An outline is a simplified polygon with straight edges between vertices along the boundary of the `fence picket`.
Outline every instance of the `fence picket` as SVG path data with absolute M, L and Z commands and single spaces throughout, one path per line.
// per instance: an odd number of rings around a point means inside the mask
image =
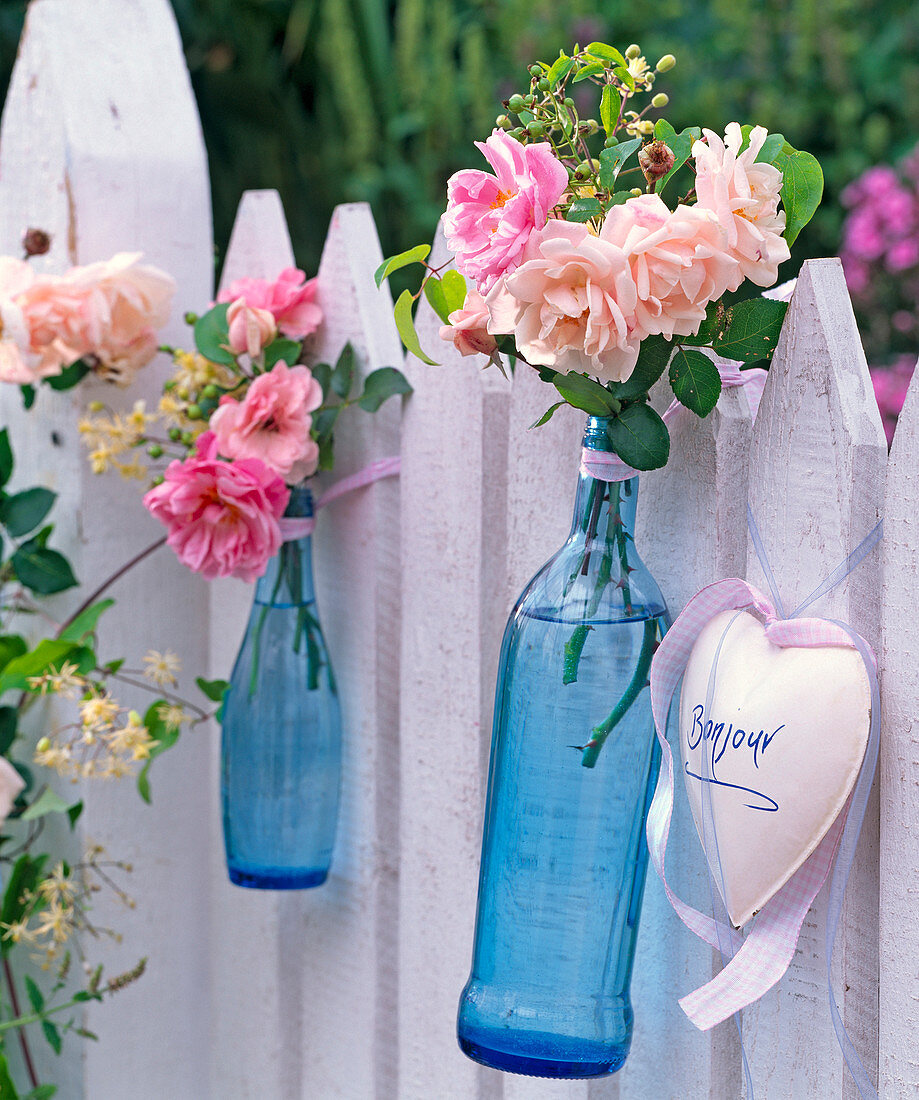
M 916 503 L 919 498 L 919 372 L 913 378 L 896 431 L 890 458 L 885 507 L 882 688 L 883 730 L 880 761 L 881 805 L 880 844 L 880 958 L 887 963 L 880 968 L 879 1019 L 879 1093 L 883 1100 L 892 1100 L 909 1095 L 919 1082 L 919 1057 L 916 1039 L 919 1028 L 917 952 L 915 907 L 919 888 L 919 761 L 916 726 L 919 709 L 919 680 L 915 658 L 917 650 L 915 605 L 917 584 Z
M 883 508 L 887 449 L 839 260 L 806 261 L 799 277 L 756 422 L 750 466 L 750 502 L 786 605 L 792 607 L 809 594 L 858 544 L 877 523 Z M 787 1100 L 853 1096 L 854 1084 L 846 1072 L 831 1024 L 827 1002 L 824 940 L 826 890 L 807 917 L 790 971 L 776 989 L 744 1013 L 743 1030 L 758 1096 Z M 876 796 L 869 805 L 856 864 L 848 886 L 833 971 L 835 993 L 849 1033 L 872 1077 L 877 1067 L 877 1021 L 878 805 Z M 875 550 L 848 579 L 815 606 L 814 613 L 847 621 L 876 646 L 880 630 L 879 550 Z M 750 582 L 769 591 L 753 549 L 747 555 Z
M 219 762 L 220 748 L 219 730 L 215 729 L 211 740 L 211 924 L 210 987 L 212 1002 L 220 1008 L 211 1014 L 210 1079 L 214 1096 L 263 1094 L 283 1098 L 300 1096 L 302 1047 L 296 1026 L 303 962 L 297 920 L 300 914 L 300 895 L 237 888 L 231 885 L 226 872 L 220 816 Z M 293 252 L 281 201 L 276 191 L 250 191 L 242 196 L 221 275 L 221 289 L 240 277 L 274 279 L 282 269 L 293 264 Z M 210 677 L 228 679 L 245 629 L 252 598 L 252 587 L 238 580 L 226 579 L 209 583 Z M 258 1028 L 252 1028 L 253 1005 L 258 1005 Z M 238 980 L 241 972 L 247 975 L 245 983 Z
M 207 302 L 212 292 L 211 218 L 206 162 L 198 118 L 172 10 L 167 0 L 36 0 L 31 5 L 3 115 L 0 154 L 0 241 L 5 254 L 19 254 L 21 234 L 29 225 L 47 229 L 54 237 L 52 251 L 35 265 L 51 272 L 135 249 L 178 278 L 178 301 Z M 136 913 L 101 895 L 92 914 L 95 923 L 124 931 L 124 946 L 87 945 L 113 975 L 134 965 L 142 952 L 149 955 L 148 974 L 111 1004 L 93 1008 L 86 1016 L 101 1043 L 66 1043 L 65 1064 L 43 1065 L 49 1047 L 36 1042 L 35 1057 L 67 1097 L 91 1096 L 98 1100 L 134 1094 L 140 1080 L 149 1095 L 192 1095 L 206 1076 L 208 1037 L 205 983 L 208 936 L 206 799 L 201 797 L 208 778 L 206 739 L 189 735 L 177 752 L 158 762 L 153 779 L 153 808 L 142 807 L 130 780 L 109 787 L 96 782 L 88 792 L 81 833 L 136 866 L 129 888 L 137 900 Z M 29 415 L 19 414 L 16 388 L 4 386 L 3 412 L 15 440 L 19 474 L 57 489 L 57 538 L 70 554 L 86 591 L 160 534 L 159 525 L 144 518 L 135 486 L 92 477 L 76 429 L 77 413 L 91 396 L 114 400 L 111 386 L 83 387 L 72 396 L 43 392 Z M 189 671 L 206 665 L 206 591 L 166 552 L 159 552 L 111 592 L 120 600 L 104 621 L 105 651 L 125 654 L 135 667 L 146 647 L 176 649 Z M 132 395 L 152 398 L 167 364 L 162 361 L 145 369 Z M 177 311 L 163 337 L 178 343 L 185 328 Z M 73 608 L 71 592 L 57 606 Z

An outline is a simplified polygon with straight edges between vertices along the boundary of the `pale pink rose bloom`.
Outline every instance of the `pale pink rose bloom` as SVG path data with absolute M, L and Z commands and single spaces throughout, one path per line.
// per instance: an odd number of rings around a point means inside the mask
M 128 382 L 135 371 L 150 361 L 157 352 L 157 333 L 168 321 L 175 285 L 173 277 L 152 266 L 140 264 L 140 253 L 118 253 L 109 260 L 73 268 L 63 276 L 40 276 L 19 296 L 18 301 L 31 334 L 31 350 L 39 359 L 38 371 L 43 376 L 54 374 L 81 358 L 95 358 L 101 375 Z
M 791 257 L 788 246 L 782 235 L 786 226 L 785 212 L 778 209 L 783 176 L 774 165 L 754 162 L 768 135 L 766 129 L 758 125 L 750 132 L 750 145 L 741 154 L 742 131 L 738 123 L 728 123 L 724 141 L 711 130 L 703 130 L 706 141 L 696 141 L 691 149 L 696 165 L 695 187 L 698 205 L 714 212 L 726 236 L 727 247 L 738 262 L 737 282 L 726 289 L 735 290 L 746 277 L 759 286 L 769 286 L 777 280 L 779 264 Z
M 441 327 L 440 332 L 441 339 L 452 342 L 461 355 L 468 356 L 481 354 L 490 355 L 497 349 L 496 341 L 488 331 L 489 313 L 484 299 L 478 291 L 472 289 L 467 292 L 462 308 L 449 313 L 449 324 Z
M 522 264 L 493 288 L 486 300 L 491 319 L 488 329 L 494 333 L 513 333 L 520 352 L 528 362 L 562 371 L 586 372 L 604 381 L 625 381 L 633 371 L 643 333 L 636 330 L 637 288 L 632 275 L 627 254 L 619 246 L 591 234 L 586 225 L 554 220 L 530 239 Z
M 459 270 L 475 282 L 482 293 L 486 292 L 504 275 L 517 266 L 531 233 L 542 228 L 568 185 L 568 173 L 547 142 L 523 145 L 501 130 L 495 130 L 485 142 L 476 144 L 494 170 L 494 175 L 473 168 L 455 173 L 448 182 L 448 203 L 443 225 L 448 246 L 455 253 Z
M 237 354 L 247 353 L 251 357 L 257 356 L 267 344 L 274 339 L 278 332 L 274 316 L 267 310 L 248 306 L 245 299 L 240 298 L 232 303 L 227 312 L 227 319 L 229 330 L 229 346 Z
M 249 307 L 267 310 L 274 316 L 279 331 L 289 339 L 301 340 L 315 331 L 322 321 L 322 311 L 316 300 L 318 286 L 317 279 L 307 280 L 304 271 L 290 267 L 284 269 L 273 283 L 266 279 L 242 278 L 232 281 L 218 296 L 218 302 L 231 302 L 241 298 Z
M 184 565 L 208 579 L 232 575 L 250 583 L 263 574 L 269 560 L 278 550 L 282 542 L 279 521 L 287 505 L 289 493 L 282 479 L 259 460 L 248 459 L 229 462 L 218 459 L 217 438 L 209 431 L 198 438 L 196 454 L 182 461 L 173 461 L 167 468 L 164 481 L 146 494 L 142 500 L 148 511 L 169 529 L 167 541 Z
M 23 385 L 38 381 L 39 377 L 37 371 L 38 359 L 31 351 L 29 330 L 22 312 L 15 299 L 35 281 L 34 269 L 27 262 L 10 257 L 0 257 L 0 381 Z
M 25 786 L 23 779 L 13 765 L 4 757 L 0 756 L 0 827 L 11 811 L 16 799 Z
M 226 395 L 210 418 L 210 427 L 216 436 L 221 454 L 232 459 L 258 458 L 270 469 L 291 482 L 299 481 L 315 472 L 319 455 L 318 444 L 311 438 L 312 412 L 322 404 L 322 388 L 305 365 L 290 367 L 280 361 L 268 372 L 257 377 L 251 384 L 242 402 Z
M 726 250 L 725 235 L 712 212 L 703 208 L 679 206 L 672 213 L 656 193 L 633 198 L 609 210 L 600 233 L 600 238 L 620 247 L 627 255 L 638 298 L 632 330 L 641 337 L 660 333 L 667 338 L 695 334 L 705 315 L 706 306 L 737 279 L 738 263 Z

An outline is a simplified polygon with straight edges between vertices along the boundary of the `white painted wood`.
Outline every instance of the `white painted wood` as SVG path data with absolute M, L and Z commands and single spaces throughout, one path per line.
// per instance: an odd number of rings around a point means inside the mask
M 396 1097 L 396 931 L 397 927 L 400 596 L 400 480 L 394 477 L 353 493 L 320 512 L 315 540 L 318 605 L 340 691 L 344 732 L 343 781 L 339 827 L 330 879 L 322 888 L 304 893 L 290 930 L 303 959 L 297 1019 L 302 1055 L 301 1096 L 357 1099 Z M 323 325 L 311 340 L 311 356 L 333 364 L 346 342 L 353 343 L 361 377 L 381 366 L 403 367 L 403 355 L 394 322 L 389 290 L 375 288 L 373 273 L 383 258 L 368 205 L 354 204 L 335 208 L 319 269 L 319 301 L 324 313 Z M 356 407 L 342 414 L 336 435 L 335 468 L 326 483 L 356 472 L 372 461 L 400 453 L 401 398 L 393 398 L 372 416 Z
M 459 1051 L 455 1036 L 456 1008 L 470 967 L 493 691 L 507 599 L 506 545 L 507 453 L 510 386 L 493 368 L 483 372 L 481 358 L 463 358 L 437 336 L 440 322 L 425 302 L 419 307 L 418 328 L 423 344 L 440 366 L 427 366 L 410 356 L 406 367 L 415 391 L 406 406 L 403 428 L 402 523 L 403 620 L 400 729 L 401 823 L 399 962 L 399 1100 L 477 1100 L 500 1097 L 500 1074 L 479 1068 Z M 447 257 L 441 233 L 433 251 L 435 265 Z
M 637 548 L 664 592 L 672 618 L 700 588 L 720 578 L 744 575 L 747 477 L 752 420 L 743 387 L 725 390 L 714 413 L 704 420 L 682 412 L 672 427 L 671 458 L 666 468 L 640 476 Z M 632 987 L 635 1027 L 632 1051 L 619 1077 L 621 1100 L 642 1100 L 647 1096 L 685 1100 L 715 1100 L 740 1093 L 736 1030 L 702 1035 L 689 1022 L 677 1004 L 679 997 L 707 981 L 721 961 L 685 929 L 672 909 L 652 868 L 646 885 Z M 667 864 L 669 880 L 681 898 L 708 912 L 711 905 L 709 880 L 682 784 L 678 782 Z M 658 407 L 665 407 L 673 396 L 666 381 L 660 384 L 652 399 Z M 675 749 L 675 710 L 668 736 Z
M 297 929 L 303 894 L 237 888 L 230 883 L 226 872 L 221 819 L 219 775 L 220 745 L 219 728 L 211 729 L 210 827 L 211 831 L 210 988 L 212 1003 L 209 1066 L 212 1096 L 243 1097 L 269 1096 L 284 1100 L 301 1096 L 302 1054 L 297 1018 L 303 962 L 302 945 Z M 221 289 L 239 277 L 272 279 L 295 261 L 281 201 L 276 191 L 245 192 L 239 207 L 221 275 Z M 210 617 L 209 676 L 228 680 L 250 611 L 254 587 L 233 579 L 210 582 Z M 259 1027 L 252 1027 L 253 1005 L 258 1005 Z
M 212 252 L 209 195 L 204 147 L 176 26 L 168 0 L 35 0 L 30 10 L 4 112 L 0 140 L 0 250 L 16 255 L 23 230 L 36 225 L 53 233 L 53 249 L 37 266 L 54 271 L 135 248 L 178 278 L 180 302 L 207 302 L 211 293 Z M 106 1099 L 136 1094 L 139 1081 L 150 1096 L 206 1095 L 208 898 L 207 893 L 207 737 L 199 733 L 157 764 L 153 776 L 153 808 L 144 808 L 130 782 L 88 787 L 82 835 L 105 844 L 114 856 L 133 861 L 137 910 L 130 914 L 101 896 L 93 917 L 102 925 L 115 924 L 124 934 L 123 946 L 88 946 L 113 975 L 149 954 L 148 974 L 114 1001 L 88 1012 L 88 1025 L 101 1036 L 98 1045 L 68 1041 L 63 1066 L 56 1062 L 48 1077 L 62 1081 L 61 1096 Z M 21 474 L 58 490 L 58 540 L 72 555 L 85 592 L 162 532 L 141 508 L 136 486 L 92 477 L 76 431 L 77 408 L 91 396 L 113 397 L 111 387 L 82 387 L 76 396 L 43 393 L 31 415 L 17 413 L 18 393 L 10 386 L 0 399 L 16 443 Z M 206 665 L 206 588 L 166 553 L 160 553 L 112 591 L 122 603 L 107 616 L 103 633 L 105 653 L 124 653 L 135 667 L 147 647 L 176 649 L 191 672 Z M 153 397 L 167 367 L 162 360 L 145 371 L 134 395 Z M 164 337 L 177 342 L 184 328 L 177 311 Z M 72 607 L 79 596 L 71 593 L 57 601 L 61 608 Z M 46 1057 L 40 1039 L 34 1044 L 39 1058 Z
M 838 259 L 805 262 L 799 277 L 756 422 L 750 465 L 750 501 L 789 614 L 858 544 L 876 524 L 883 510 L 887 447 Z M 802 1100 L 857 1096 L 838 1047 L 828 1011 L 824 943 L 826 890 L 807 917 L 790 971 L 776 989 L 744 1013 L 744 1039 L 751 1062 L 757 1097 Z M 878 802 L 869 804 L 856 863 L 848 888 L 833 969 L 834 987 L 851 1038 L 873 1077 L 877 1066 Z M 880 635 L 879 550 L 875 550 L 844 583 L 813 607 L 813 613 L 845 620 L 876 646 Z M 750 582 L 769 591 L 752 546 L 747 555 Z
M 885 1100 L 914 1095 L 919 1089 L 919 942 L 916 931 L 916 900 L 919 895 L 919 677 L 915 657 L 917 650 L 916 592 L 919 587 L 919 534 L 916 518 L 919 480 L 919 373 L 914 376 L 895 433 L 889 464 L 884 523 L 884 555 L 882 692 L 883 726 L 880 761 L 881 803 L 880 846 L 880 955 L 879 1022 L 879 1094 Z

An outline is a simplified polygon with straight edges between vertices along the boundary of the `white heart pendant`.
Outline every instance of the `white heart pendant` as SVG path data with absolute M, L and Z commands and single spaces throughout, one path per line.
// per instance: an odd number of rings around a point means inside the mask
M 863 661 L 857 650 L 839 646 L 781 648 L 768 641 L 763 624 L 748 612 L 726 611 L 714 616 L 698 636 L 685 670 L 680 705 L 680 742 L 684 777 L 696 827 L 703 842 L 702 789 L 708 788 L 718 850 L 705 852 L 734 926 L 740 928 L 779 890 L 814 851 L 846 803 L 856 781 L 866 751 L 870 721 L 870 685 Z M 721 643 L 709 714 L 706 707 L 712 663 Z

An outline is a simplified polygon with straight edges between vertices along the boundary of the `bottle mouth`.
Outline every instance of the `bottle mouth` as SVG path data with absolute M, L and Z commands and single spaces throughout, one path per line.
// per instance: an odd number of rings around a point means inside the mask
M 613 450 L 608 433 L 608 427 L 612 418 L 607 416 L 588 416 L 582 441 L 582 447 L 587 450 L 609 452 Z
M 311 518 L 314 513 L 314 502 L 311 488 L 306 483 L 291 487 L 290 495 L 284 515 L 291 518 Z

